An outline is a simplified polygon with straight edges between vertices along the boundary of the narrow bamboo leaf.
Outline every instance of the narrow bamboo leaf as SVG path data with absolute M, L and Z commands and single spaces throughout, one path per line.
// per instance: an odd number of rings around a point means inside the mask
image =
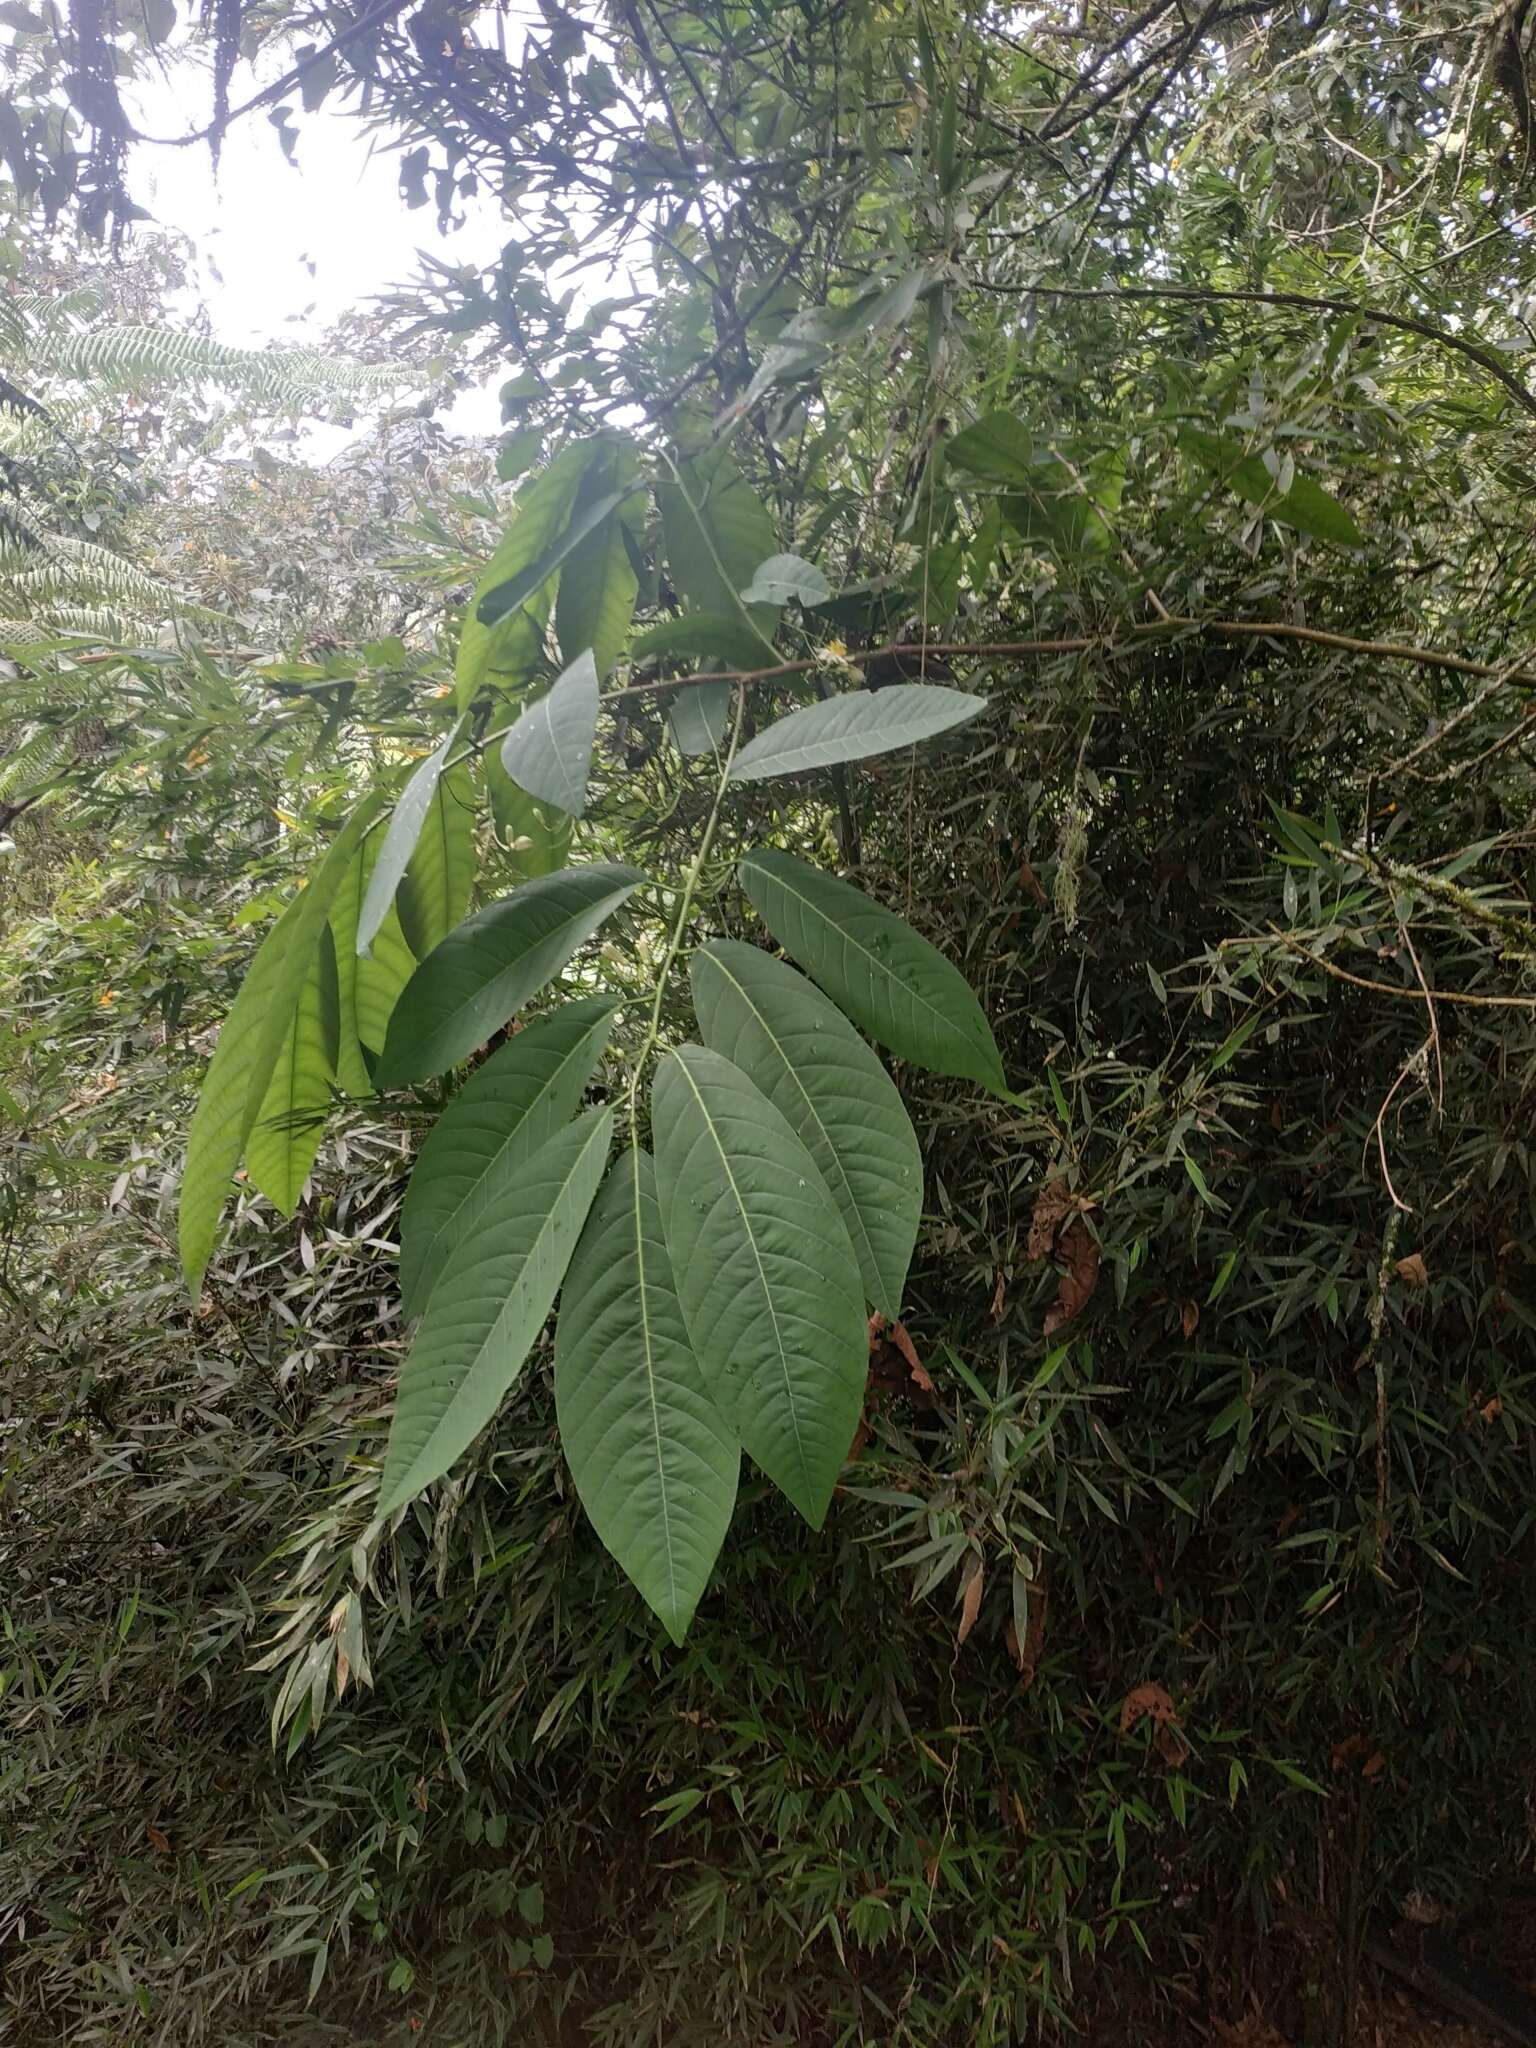
M 428 808 L 416 847 L 398 889 L 397 908 L 402 933 L 416 958 L 423 957 L 466 916 L 472 895 L 475 870 L 475 794 L 469 763 L 460 762 L 441 775 Z
M 314 958 L 246 1147 L 245 1162 L 249 1181 L 287 1216 L 292 1216 L 317 1153 L 330 1103 L 338 1044 L 338 979 L 336 953 L 330 928 L 322 927 Z
M 687 757 L 719 750 L 729 720 L 732 684 L 723 682 L 700 685 L 673 693 L 667 703 L 669 722 L 679 749 Z
M 403 1369 L 384 1465 L 378 1513 L 386 1517 L 448 1471 L 494 1414 L 521 1368 L 552 1306 L 603 1173 L 612 1131 L 612 1111 L 597 1108 L 555 1134 L 486 1208 L 449 1257 Z
M 506 772 L 497 749 L 492 749 L 483 760 L 496 828 L 508 851 L 510 866 L 521 879 L 534 879 L 567 866 L 572 834 L 572 821 L 569 814 L 529 796 Z
M 811 1156 L 780 1111 L 729 1060 L 703 1048 L 686 1045 L 663 1060 L 654 1085 L 652 1122 L 663 1229 L 689 1338 L 717 1406 L 751 1456 L 813 1527 L 820 1527 L 861 1413 L 869 1350 L 858 1267 L 843 1221 Z
M 556 632 L 563 656 L 569 662 L 585 647 L 590 645 L 599 677 L 606 676 L 622 653 L 637 599 L 639 585 L 626 543 L 622 514 L 616 512 L 603 521 L 574 548 L 563 566 L 556 602 Z
M 583 815 L 599 706 L 599 676 L 592 651 L 588 649 L 570 664 L 541 699 L 522 714 L 502 743 L 501 760 L 509 776 L 526 792 L 577 817 Z
M 937 685 L 896 684 L 874 692 L 858 688 L 797 709 L 774 723 L 741 748 L 730 771 L 732 781 L 753 781 L 877 755 L 925 740 L 972 718 L 987 707 L 988 699 Z
M 416 1160 L 401 1212 L 401 1291 L 407 1313 L 419 1316 L 456 1244 L 474 1229 L 481 1214 L 537 1150 L 574 1114 L 608 1038 L 618 999 L 602 995 L 567 1004 L 515 1034 L 473 1075 L 434 1124 Z
M 637 870 L 624 866 L 597 864 L 572 868 L 529 882 L 468 918 L 422 961 L 394 1008 L 376 1078 L 381 1087 L 396 1087 L 441 1073 L 481 1045 L 551 979 L 644 878 Z
M 556 1328 L 555 1393 L 562 1446 L 585 1510 L 600 1538 L 677 1643 L 681 1643 L 709 1579 L 730 1521 L 738 1483 L 739 1446 L 716 1408 L 689 1342 L 661 1224 L 653 1162 L 645 1152 L 631 1148 L 615 1163 L 602 1186 L 566 1278 Z
M 190 1288 L 196 1293 L 213 1247 L 220 1210 L 266 1092 L 332 903 L 349 871 L 358 846 L 381 807 L 381 798 L 371 794 L 352 813 L 307 886 L 296 895 L 258 950 L 220 1034 L 201 1088 L 190 1131 L 180 1199 L 179 1229 L 182 1264 Z
M 1191 430 L 1180 436 L 1181 445 L 1235 493 L 1261 508 L 1267 518 L 1313 536 L 1343 546 L 1364 546 L 1364 538 L 1346 508 L 1309 477 L 1296 473 L 1288 491 L 1282 494 L 1261 457 L 1247 454 L 1241 445 Z
M 414 852 L 442 776 L 447 755 L 457 734 L 457 726 L 413 772 L 394 808 L 379 854 L 375 860 L 359 916 L 355 941 L 358 954 L 367 957 L 374 938 L 395 899 L 396 891 Z
M 520 607 L 562 565 L 575 548 L 616 511 L 630 491 L 610 491 L 575 513 L 570 522 L 535 558 L 504 581 L 491 586 L 476 601 L 476 617 L 483 626 L 492 627 Z
M 825 994 L 784 962 L 741 942 L 717 940 L 694 952 L 690 969 L 694 1005 L 705 1044 L 740 1068 L 789 1122 L 812 1156 L 847 1225 L 869 1302 L 889 1318 L 898 1317 L 922 1206 L 922 1163 L 917 1140 L 901 1098 L 881 1063 Z
M 460 710 L 467 709 L 482 684 L 491 679 L 520 679 L 532 671 L 542 657 L 544 631 L 554 605 L 554 594 L 547 577 L 523 604 L 490 626 L 478 617 L 478 599 L 507 583 L 534 562 L 568 525 L 579 487 L 588 470 L 608 453 L 612 444 L 601 436 L 563 448 L 540 472 L 520 487 L 509 528 L 482 574 L 462 627 L 455 667 L 456 698 Z
M 792 602 L 807 606 L 815 606 L 827 602 L 832 596 L 832 588 L 823 572 L 813 564 L 792 553 L 779 553 L 771 556 L 758 565 L 748 587 L 741 592 L 742 601 L 749 605 L 761 603 L 776 606 Z
M 757 848 L 742 859 L 738 872 L 743 888 L 774 936 L 856 1023 L 892 1052 L 931 1071 L 973 1080 L 994 1091 L 1005 1090 L 1002 1062 L 990 1028 L 976 998 L 956 968 L 908 925 L 855 888 L 782 852 Z

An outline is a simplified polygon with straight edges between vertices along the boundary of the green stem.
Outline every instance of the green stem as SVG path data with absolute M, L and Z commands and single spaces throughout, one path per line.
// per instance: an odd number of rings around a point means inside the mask
M 718 779 L 697 852 L 684 878 L 669 941 L 660 965 L 646 1033 L 633 1064 L 627 1094 L 628 1120 L 633 1133 L 639 1091 L 646 1063 L 659 1041 L 662 1008 L 670 975 L 682 947 L 702 872 L 714 842 L 725 793 L 740 737 L 745 691 L 740 685 L 735 688 L 728 742 L 721 763 Z

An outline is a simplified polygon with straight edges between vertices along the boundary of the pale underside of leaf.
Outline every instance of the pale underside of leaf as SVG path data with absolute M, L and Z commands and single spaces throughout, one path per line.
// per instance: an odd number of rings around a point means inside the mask
M 661 1226 L 652 1160 L 633 1148 L 616 1161 L 601 1189 L 565 1281 L 556 1331 L 555 1389 L 562 1445 L 585 1509 L 601 1539 L 676 1641 L 681 1643 L 706 1585 L 728 1528 L 737 1489 L 739 1452 L 734 1434 L 719 1414 L 689 1342 Z
M 867 1367 L 867 1334 L 857 1265 L 846 1229 L 809 1153 L 782 1115 L 737 1067 L 704 1047 L 686 1046 L 666 1057 L 655 1080 L 652 1119 L 663 1229 L 690 1341 L 720 1411 L 759 1466 L 814 1527 L 823 1519 L 860 1414 Z
M 599 680 L 592 649 L 587 649 L 566 668 L 544 696 L 522 714 L 502 743 L 502 762 L 509 776 L 527 793 L 579 818 L 584 812 L 599 705 Z
M 599 996 L 566 1004 L 517 1033 L 474 1073 L 435 1123 L 417 1158 L 401 1212 L 401 1291 L 407 1314 L 420 1315 L 457 1244 L 472 1231 L 507 1183 L 575 1112 L 611 1030 L 617 998 Z
M 481 1216 L 450 1257 L 402 1371 L 381 1486 L 378 1515 L 388 1516 L 449 1470 L 493 1416 L 519 1373 L 554 1301 L 603 1173 L 612 1131 L 612 1111 L 591 1110 L 549 1140 Z
M 970 719 L 986 708 L 988 699 L 938 685 L 896 684 L 876 692 L 853 690 L 795 710 L 762 731 L 739 750 L 731 770 L 732 781 L 752 781 L 879 755 L 929 739 Z
M 785 963 L 740 942 L 719 940 L 693 953 L 690 969 L 695 1007 L 706 1044 L 740 1067 L 787 1119 L 816 1162 L 848 1228 L 869 1302 L 891 1319 L 897 1317 L 922 1209 L 922 1165 L 917 1140 L 899 1094 L 877 1058 L 824 993 Z

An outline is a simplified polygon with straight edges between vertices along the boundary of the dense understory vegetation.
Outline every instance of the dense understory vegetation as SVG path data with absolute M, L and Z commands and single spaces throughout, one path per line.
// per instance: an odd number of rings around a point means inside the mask
M 982 10 L 849 4 L 216 10 L 211 21 L 5 7 L 0 349 L 0 2033 L 22 2042 L 1009 2043 L 1099 2020 L 1152 2039 L 1261 1993 L 1294 2039 L 1341 2042 L 1372 1916 L 1481 1909 L 1530 1864 L 1533 1361 L 1532 611 L 1528 9 L 1464 4 Z M 754 847 L 842 876 L 936 947 L 974 989 L 1006 1083 L 889 1060 L 923 1157 L 923 1210 L 899 1314 L 858 1329 L 852 1447 L 816 1529 L 749 1455 L 687 1616 L 648 1583 L 622 1512 L 603 1523 L 545 1326 L 490 1426 L 419 1485 L 382 1477 L 421 1341 L 400 1297 L 405 1189 L 445 1105 L 518 1039 L 505 1008 L 449 1064 L 386 1086 L 403 990 L 461 917 L 569 864 L 629 864 L 645 878 L 517 1010 L 522 1028 L 601 988 L 626 999 L 578 1106 L 652 1139 L 649 1055 L 697 1035 L 686 962 L 722 938 L 776 950 L 739 855 Z M 181 258 L 133 209 L 132 83 L 174 29 L 179 62 L 211 68 L 214 112 L 249 101 L 303 175 L 306 119 L 357 119 L 401 158 L 402 204 L 502 217 L 481 271 L 429 264 L 327 350 L 237 353 L 167 317 Z M 335 912 L 309 935 L 314 1051 L 284 1109 L 264 1092 L 190 1228 L 182 1174 L 213 1051 L 260 944 L 316 887 L 344 817 L 379 793 L 369 862 L 400 861 L 366 958 Z M 725 772 L 782 717 L 829 699 L 872 721 L 938 687 L 986 696 L 986 709 L 922 744 L 752 781 Z M 576 820 L 517 785 L 500 739 L 590 647 L 603 692 Z M 466 381 L 500 384 L 501 439 L 458 441 L 434 417 Z M 440 859 L 383 820 L 436 754 Z M 355 422 L 343 456 L 306 453 L 320 418 Z

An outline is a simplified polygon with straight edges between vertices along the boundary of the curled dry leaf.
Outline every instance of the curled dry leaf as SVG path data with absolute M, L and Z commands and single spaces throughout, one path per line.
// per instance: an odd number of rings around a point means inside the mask
M 1065 1262 L 1060 1276 L 1056 1301 L 1047 1312 L 1043 1325 L 1045 1337 L 1049 1338 L 1081 1312 L 1093 1294 L 1100 1267 L 1100 1246 L 1082 1216 L 1074 1216 L 1057 1240 L 1057 1256 Z
M 1049 1580 L 1043 1568 L 1028 1583 L 1027 1616 L 1024 1639 L 1020 1641 L 1014 1623 L 1010 1620 L 1006 1632 L 1007 1648 L 1019 1672 L 1021 1690 L 1027 1690 L 1032 1684 L 1037 1673 L 1043 1652 L 1049 1604 Z
M 1073 1199 L 1063 1180 L 1053 1178 L 1046 1181 L 1038 1191 L 1032 1212 L 1026 1247 L 1027 1256 L 1033 1261 L 1051 1256 L 1059 1229 L 1073 1210 Z
M 171 1850 L 171 1843 L 164 1831 L 154 1824 L 146 1824 L 146 1834 L 152 1846 L 161 1854 L 169 1854 Z
M 980 1610 L 984 1587 L 984 1562 L 978 1557 L 973 1571 L 964 1586 L 961 1605 L 961 1614 L 957 1635 L 957 1648 L 965 1643 L 974 1626 Z
M 903 1323 L 898 1320 L 891 1325 L 890 1340 L 906 1363 L 913 1383 L 922 1391 L 930 1395 L 934 1393 L 934 1385 L 921 1362 L 912 1340 Z
M 1056 1299 L 1044 1318 L 1044 1335 L 1049 1338 L 1080 1313 L 1094 1293 L 1100 1266 L 1100 1248 L 1076 1198 L 1059 1178 L 1047 1179 L 1038 1192 L 1032 1213 L 1026 1248 L 1030 1259 L 1054 1258 L 1062 1268 Z
M 1429 1277 L 1423 1253 L 1415 1252 L 1396 1261 L 1395 1269 L 1398 1276 L 1409 1288 L 1418 1289 L 1427 1286 Z
M 1005 1275 L 1003 1269 L 999 1267 L 990 1306 L 990 1316 L 993 1321 L 999 1320 L 1003 1312 L 1005 1300 Z
M 1153 1743 L 1160 1757 L 1170 1768 L 1177 1769 L 1187 1760 L 1189 1749 L 1179 1730 L 1177 1712 L 1167 1691 L 1157 1682 L 1147 1682 L 1131 1690 L 1122 1704 L 1119 1726 L 1122 1733 L 1130 1732 L 1144 1717 L 1152 1722 L 1154 1727 Z
M 1182 1333 L 1186 1339 L 1192 1338 L 1198 1328 L 1200 1320 L 1200 1310 L 1198 1305 L 1193 1299 L 1186 1299 L 1182 1305 L 1180 1317 Z

